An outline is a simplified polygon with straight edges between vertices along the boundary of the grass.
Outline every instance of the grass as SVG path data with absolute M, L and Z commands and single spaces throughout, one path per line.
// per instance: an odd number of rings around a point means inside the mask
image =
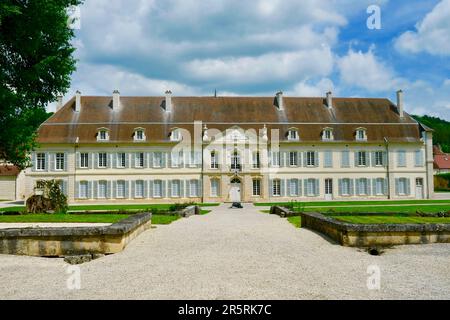
M 450 218 L 428 217 L 406 216 L 389 216 L 367 215 L 329 215 L 334 219 L 350 223 L 361 224 L 404 224 L 408 223 L 417 224 L 443 223 L 450 223 Z
M 416 213 L 416 211 L 420 211 L 428 213 L 435 213 L 443 211 L 450 211 L 450 205 L 436 205 L 424 206 L 406 205 L 404 206 L 382 206 L 378 207 L 372 206 L 348 207 L 343 206 L 330 208 L 331 207 L 325 207 L 309 208 L 307 207 L 303 210 L 306 212 L 317 212 L 326 213 L 330 212 L 343 213 L 350 213 L 354 212 L 357 213 L 363 212 L 378 213 L 376 212 L 384 213 Z
M 181 218 L 180 216 L 176 215 L 162 215 L 154 214 L 156 215 L 152 215 L 152 224 L 162 225 L 166 225 L 171 223 Z
M 299 216 L 295 216 L 291 217 L 288 217 L 287 220 L 297 228 L 300 228 L 301 226 L 301 217 Z
M 200 213 L 200 215 L 205 215 L 211 212 L 211 210 L 201 210 Z
M 91 211 L 98 210 L 113 211 L 128 210 L 130 211 L 137 210 L 135 211 L 149 209 L 168 210 L 172 204 L 124 204 L 122 205 L 73 205 L 69 206 L 69 211 Z M 0 211 L 24 211 L 26 206 L 16 206 L 14 207 L 10 207 L 0 208 Z M 202 203 L 197 205 L 201 207 L 205 207 L 218 206 L 218 203 Z
M 322 201 L 312 202 L 314 201 L 296 202 L 299 204 L 305 205 L 306 207 L 310 206 L 314 206 L 318 207 L 323 206 L 333 206 L 364 205 L 391 205 L 398 204 L 402 205 L 425 204 L 429 204 L 450 203 L 450 200 L 388 200 L 390 201 L 382 200 L 377 200 L 373 201 Z M 274 205 L 285 206 L 290 204 L 290 202 L 273 202 L 269 203 L 255 203 L 254 206 L 272 206 Z
M 5 223 L 34 223 L 38 222 L 55 223 L 115 223 L 129 216 L 125 214 L 30 214 L 26 215 L 0 215 L 0 222 Z

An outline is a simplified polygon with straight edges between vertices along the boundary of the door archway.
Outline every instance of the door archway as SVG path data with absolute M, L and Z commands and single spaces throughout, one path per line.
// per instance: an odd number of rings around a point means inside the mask
M 231 179 L 229 197 L 231 202 L 241 202 L 241 181 L 240 179 L 235 177 Z

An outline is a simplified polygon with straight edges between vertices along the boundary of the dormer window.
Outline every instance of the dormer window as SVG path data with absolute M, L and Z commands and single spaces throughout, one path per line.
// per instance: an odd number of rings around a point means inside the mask
M 331 128 L 325 128 L 322 133 L 322 140 L 325 141 L 330 141 L 334 140 L 333 131 L 333 129 Z
M 297 130 L 295 129 L 290 129 L 287 136 L 289 141 L 298 141 L 299 139 L 299 135 Z
M 182 136 L 180 131 L 179 129 L 175 129 L 171 132 L 170 139 L 172 141 L 181 141 Z
M 135 129 L 134 134 L 134 141 L 145 141 L 146 139 L 145 133 L 144 129 L 140 128 L 136 128 L 138 129 Z
M 358 128 L 356 131 L 356 140 L 359 141 L 367 141 L 367 137 L 366 130 L 365 128 Z
M 102 128 L 98 130 L 97 137 L 97 141 L 108 141 L 109 139 L 109 134 L 108 129 L 104 128 Z

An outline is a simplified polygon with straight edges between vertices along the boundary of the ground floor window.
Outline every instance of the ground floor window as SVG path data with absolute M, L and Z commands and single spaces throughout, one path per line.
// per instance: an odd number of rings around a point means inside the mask
M 261 180 L 257 179 L 253 179 L 252 183 L 253 187 L 253 190 L 252 195 L 255 196 L 260 196 L 261 194 Z
M 409 179 L 405 178 L 399 178 L 397 179 L 396 180 L 396 185 L 397 195 L 402 196 L 409 195 L 410 193 Z
M 140 198 L 144 197 L 144 181 L 140 180 L 139 180 L 135 182 L 135 196 L 136 198 Z
M 107 182 L 105 181 L 99 181 L 98 184 L 98 198 L 106 198 L 107 196 Z
M 384 193 L 384 184 L 385 182 L 383 178 L 377 178 L 375 181 L 375 189 L 374 191 L 376 195 L 383 195 Z
M 36 169 L 39 170 L 46 170 L 46 154 L 44 153 L 37 153 L 36 156 Z
M 289 190 L 290 196 L 298 196 L 299 194 L 299 180 L 297 179 L 290 179 L 289 184 Z
M 352 187 L 351 180 L 347 178 L 345 178 L 340 180 L 340 195 L 344 196 L 348 196 L 352 195 Z
M 153 184 L 153 197 L 162 197 L 162 181 L 160 180 L 155 180 Z
M 369 193 L 370 193 L 368 189 L 369 189 L 368 180 L 365 178 L 361 178 L 357 180 L 358 184 L 357 183 L 358 195 L 369 195 Z
M 318 184 L 318 180 L 314 179 L 308 179 L 306 182 L 306 195 L 310 197 L 313 197 L 318 195 L 317 192 Z
M 171 196 L 174 197 L 180 197 L 180 181 L 178 180 L 173 180 L 171 183 Z
M 198 189 L 199 191 L 198 182 L 197 180 L 192 180 L 190 181 L 189 182 L 189 196 L 191 197 L 195 197 L 199 196 L 199 194 Z
M 116 192 L 117 198 L 125 198 L 125 181 L 117 181 Z
M 79 198 L 88 198 L 88 182 L 86 181 L 81 181 L 79 184 Z
M 281 196 L 281 180 L 275 179 L 277 180 L 273 180 L 272 191 L 273 196 Z
M 215 179 L 211 180 L 211 196 L 214 197 L 218 197 L 219 195 L 219 181 L 218 179 Z

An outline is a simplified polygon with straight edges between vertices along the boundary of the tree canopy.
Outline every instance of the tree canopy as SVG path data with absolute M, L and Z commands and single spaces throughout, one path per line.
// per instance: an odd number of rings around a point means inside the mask
M 425 115 L 426 116 L 418 116 L 414 115 L 413 117 L 418 121 L 434 130 L 433 137 L 433 144 L 441 146 L 443 151 L 450 154 L 450 122 L 439 118 Z
M 73 57 L 74 49 L 71 43 L 74 33 L 69 24 L 68 7 L 81 4 L 81 0 L 1 0 L 0 5 L 0 154 L 0 159 L 8 161 L 22 168 L 29 166 L 29 152 L 36 147 L 35 139 L 37 127 L 49 117 L 44 107 L 49 103 L 55 101 L 58 94 L 64 94 L 70 86 L 70 76 L 75 69 L 76 62 Z

